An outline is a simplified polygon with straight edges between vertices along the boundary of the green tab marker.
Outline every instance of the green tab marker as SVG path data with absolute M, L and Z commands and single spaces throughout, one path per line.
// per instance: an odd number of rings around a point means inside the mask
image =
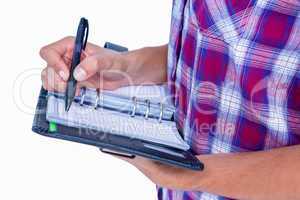
M 56 123 L 52 122 L 49 122 L 49 132 L 53 133 L 56 132 L 57 132 L 57 127 Z

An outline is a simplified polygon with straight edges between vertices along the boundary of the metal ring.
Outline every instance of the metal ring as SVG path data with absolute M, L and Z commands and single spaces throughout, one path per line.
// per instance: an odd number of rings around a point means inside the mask
M 163 116 L 163 103 L 162 102 L 158 103 L 160 104 L 160 109 L 159 120 L 158 120 L 160 124 L 162 122 Z
M 148 119 L 150 111 L 150 100 L 146 99 L 148 100 L 145 101 L 147 105 L 147 108 L 145 114 L 145 119 Z
M 82 87 L 84 88 L 79 89 L 81 90 L 80 105 L 81 106 L 85 105 L 84 104 L 84 101 L 86 93 L 86 88 Z
M 99 98 L 100 92 L 98 88 L 96 92 L 97 92 L 97 93 L 94 105 L 94 109 L 97 110 L 100 98 L 100 96 Z
M 137 98 L 136 97 L 132 97 L 133 105 L 132 114 L 131 112 L 131 117 L 134 117 L 136 113 L 137 105 Z

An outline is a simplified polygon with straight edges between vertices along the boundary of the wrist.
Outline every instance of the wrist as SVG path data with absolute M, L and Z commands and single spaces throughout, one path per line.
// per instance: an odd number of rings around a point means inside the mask
M 123 58 L 125 66 L 128 72 L 140 71 L 140 70 L 144 65 L 145 67 L 145 57 L 147 57 L 145 50 L 146 48 L 141 48 L 143 49 L 133 50 L 134 51 L 121 52 L 121 54 Z
M 147 47 L 140 49 L 128 52 L 121 52 L 124 59 L 125 67 L 126 71 L 133 79 L 134 83 L 139 84 L 160 84 L 166 82 L 167 66 L 167 46 L 153 47 Z

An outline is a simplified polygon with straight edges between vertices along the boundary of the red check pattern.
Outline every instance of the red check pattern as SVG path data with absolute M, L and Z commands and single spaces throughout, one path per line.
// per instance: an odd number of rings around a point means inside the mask
M 177 109 L 175 119 L 184 132 L 185 139 L 191 146 L 195 154 L 211 154 L 233 152 L 258 151 L 285 146 L 300 144 L 300 4 L 300 0 L 174 0 L 169 48 L 168 65 L 168 75 L 170 92 L 173 96 L 174 103 Z M 229 199 L 228 198 L 201 192 L 175 191 L 162 188 L 158 188 L 158 198 L 166 200 L 195 200 Z

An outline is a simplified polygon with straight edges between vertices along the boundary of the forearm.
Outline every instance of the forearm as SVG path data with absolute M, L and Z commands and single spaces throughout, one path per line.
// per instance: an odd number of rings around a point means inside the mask
M 201 173 L 199 173 L 197 179 L 199 184 L 197 190 L 204 191 L 229 197 L 238 199 L 269 200 L 273 200 L 300 199 L 300 146 L 295 146 L 291 147 L 288 147 L 266 151 L 247 153 L 224 154 L 199 156 L 199 159 L 205 163 L 205 170 Z
M 134 71 L 133 75 L 132 73 L 134 83 L 143 84 L 160 84 L 166 82 L 167 78 L 167 61 L 168 45 L 162 45 L 164 46 L 152 47 L 147 47 L 140 49 L 128 52 L 124 54 L 126 58 L 128 66 L 128 71 Z

